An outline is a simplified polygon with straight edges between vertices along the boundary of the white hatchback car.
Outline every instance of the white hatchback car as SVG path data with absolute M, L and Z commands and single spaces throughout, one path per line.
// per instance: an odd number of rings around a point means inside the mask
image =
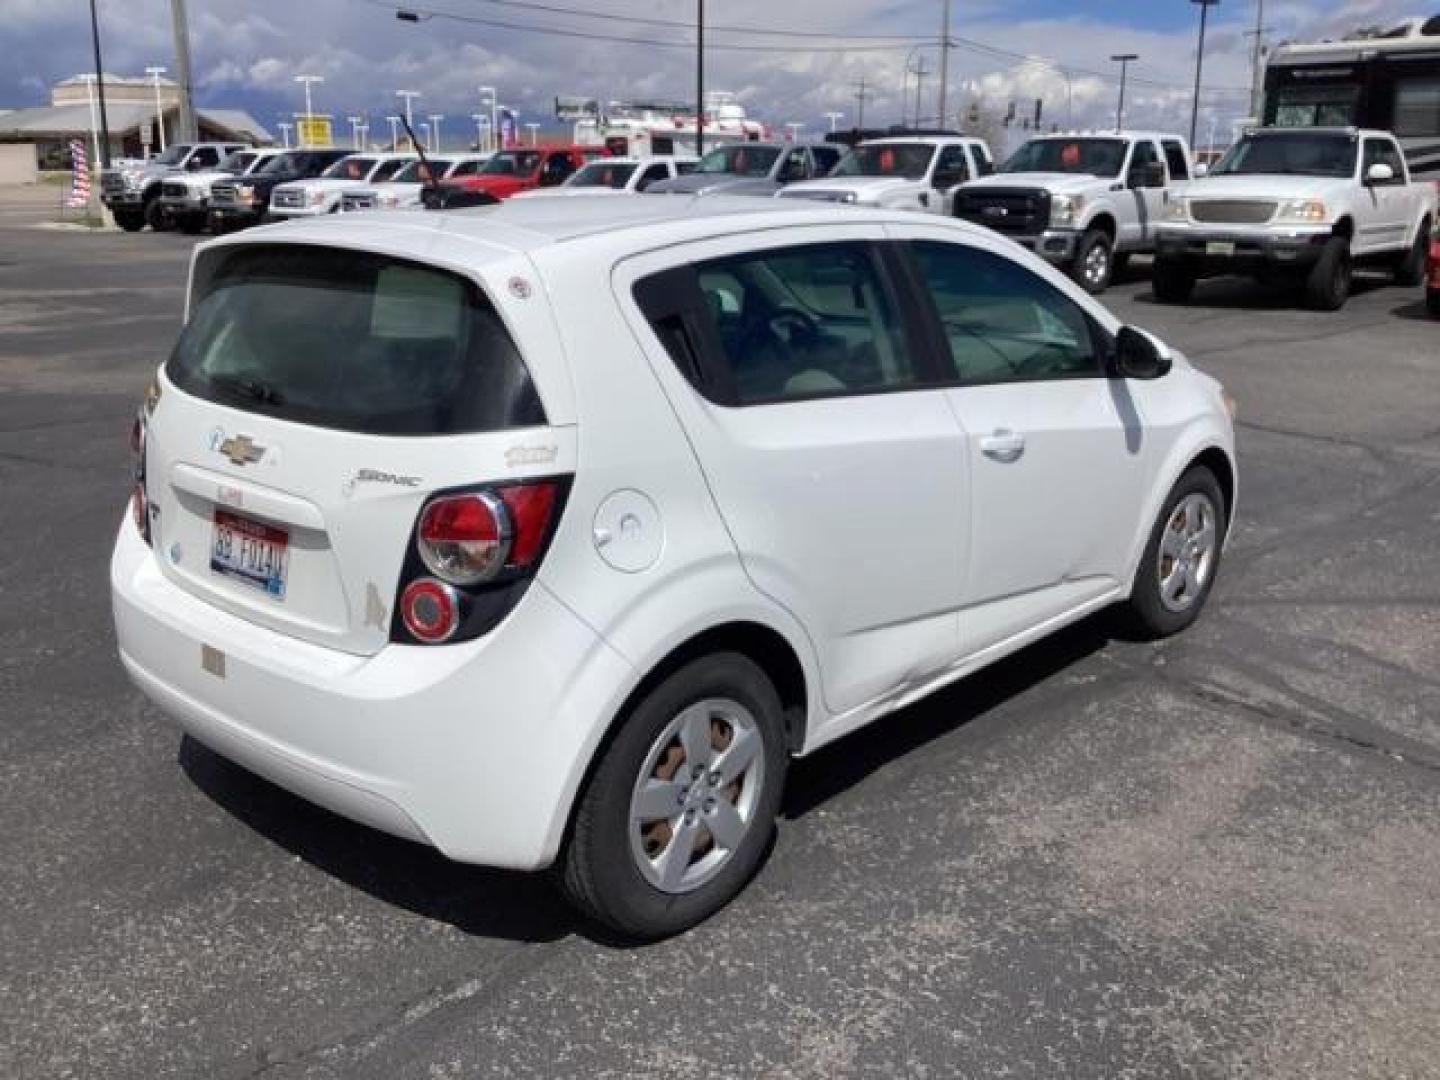
M 433 845 L 453 859 L 527 870 L 555 865 L 565 893 L 590 916 L 637 938 L 677 932 L 715 911 L 743 887 L 767 851 L 790 757 L 805 754 L 1092 612 L 1123 601 L 1148 633 L 1170 634 L 1195 620 L 1214 582 L 1236 496 L 1231 407 L 1219 384 L 1145 333 L 1123 325 L 1054 269 L 990 231 L 911 213 L 787 204 L 774 199 L 525 200 L 473 211 L 330 218 L 212 241 L 194 252 L 187 323 L 135 422 L 136 482 L 110 573 L 121 659 L 136 684 L 197 739 L 280 785 L 365 824 Z

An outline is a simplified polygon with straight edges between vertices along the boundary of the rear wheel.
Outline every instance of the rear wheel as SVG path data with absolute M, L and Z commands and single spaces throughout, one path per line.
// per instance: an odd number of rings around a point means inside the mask
M 206 215 L 198 213 L 188 213 L 175 218 L 176 224 L 180 231 L 188 235 L 195 235 L 203 231 L 206 225 Z
M 158 199 L 152 199 L 144 206 L 144 222 L 149 225 L 153 231 L 158 232 L 166 231 L 172 227 L 173 222 L 169 213 Z
M 764 859 L 774 828 L 787 766 L 781 703 L 772 682 L 752 660 L 738 653 L 720 653 L 693 660 L 664 679 L 630 709 L 583 792 L 559 869 L 561 888 L 573 905 L 598 922 L 632 939 L 657 939 L 689 928 L 721 908 L 741 890 Z
M 1404 286 L 1417 286 L 1424 283 L 1427 257 L 1430 243 L 1430 221 L 1426 218 L 1418 231 L 1414 243 L 1395 264 L 1394 277 L 1396 284 Z
M 1314 310 L 1335 311 L 1343 307 L 1350 293 L 1352 269 L 1349 241 L 1341 237 L 1334 237 L 1327 242 L 1321 255 L 1309 272 L 1304 284 L 1304 299 L 1307 306 Z
M 1428 313 L 1433 317 L 1440 318 L 1440 289 L 1428 289 L 1426 295 L 1426 304 Z
M 143 211 L 125 210 L 127 211 L 114 211 L 114 217 L 117 225 L 126 232 L 136 232 L 142 230 L 147 222 Z
M 1133 585 L 1129 608 L 1137 628 L 1147 637 L 1159 638 L 1173 634 L 1189 626 L 1199 616 L 1214 583 L 1226 529 L 1224 496 L 1215 475 L 1205 466 L 1195 466 L 1183 474 L 1166 500 L 1152 530 Z
M 1197 281 L 1197 275 L 1194 269 L 1186 262 L 1175 260 L 1164 260 L 1157 258 L 1154 264 L 1152 274 L 1152 290 L 1156 299 L 1165 303 L 1184 303 L 1190 299 Z
M 1102 294 L 1110 283 L 1113 267 L 1113 248 L 1109 235 L 1102 230 L 1092 228 L 1084 233 L 1077 247 L 1075 256 L 1071 266 L 1071 277 L 1090 294 Z

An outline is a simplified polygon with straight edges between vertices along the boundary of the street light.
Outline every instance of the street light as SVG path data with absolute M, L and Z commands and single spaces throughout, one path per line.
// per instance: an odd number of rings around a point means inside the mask
M 290 131 L 294 125 L 288 122 L 277 122 L 282 134 L 283 145 L 286 150 L 291 149 Z
M 432 153 L 440 153 L 440 138 L 441 122 L 443 119 L 443 114 L 429 114 L 429 118 L 432 123 L 431 130 L 434 144 L 431 148 Z
M 413 99 L 421 96 L 420 92 L 407 90 L 396 90 L 396 96 L 403 98 L 405 102 L 405 118 L 408 129 L 413 132 L 414 128 L 412 104 Z M 413 139 L 412 144 L 413 149 Z
M 1122 131 L 1127 69 L 1129 63 L 1139 59 L 1138 54 L 1128 53 L 1112 55 L 1110 60 L 1121 64 L 1121 74 L 1116 119 L 1116 133 Z
M 537 145 L 538 141 L 538 130 L 541 125 L 537 122 L 526 122 L 525 127 L 530 131 L 530 144 L 532 147 Z
M 799 133 L 805 126 L 802 122 L 786 122 L 783 126 L 787 129 L 789 142 L 797 142 Z
M 398 126 L 400 117 L 396 115 L 387 115 L 386 118 L 390 126 L 391 132 L 391 151 L 398 149 Z
M 486 147 L 486 132 L 489 122 L 489 118 L 483 113 L 471 114 L 470 118 L 475 121 L 477 133 L 477 150 L 483 153 Z
M 843 118 L 844 113 L 831 111 L 823 114 L 829 122 L 829 129 L 833 134 L 837 129 L 837 121 Z
M 490 106 L 489 116 L 490 120 L 488 131 L 491 145 L 481 149 L 498 149 L 498 101 L 496 88 L 491 86 L 480 86 L 478 89 L 481 96 L 481 106 L 485 104 L 487 93 Z
M 352 147 L 357 150 L 361 149 L 359 138 L 359 134 L 361 117 L 352 115 L 347 118 L 352 128 Z
M 1194 93 L 1192 101 L 1192 111 L 1189 135 L 1189 143 L 1192 149 L 1195 143 L 1202 72 L 1207 16 L 1209 7 L 1218 5 L 1221 0 L 1190 0 L 1190 2 L 1199 6 L 1201 13 L 1199 27 Z
M 153 82 L 156 112 L 156 124 L 158 133 L 159 147 L 162 154 L 166 149 L 166 139 L 160 88 L 160 75 L 165 73 L 167 69 L 162 66 L 149 66 L 144 69 L 146 74 L 151 75 Z
M 305 102 L 305 114 L 306 124 L 303 132 L 302 143 L 309 146 L 309 139 L 313 136 L 313 113 L 311 91 L 312 84 L 325 81 L 321 75 L 296 75 L 294 81 L 304 84 Z

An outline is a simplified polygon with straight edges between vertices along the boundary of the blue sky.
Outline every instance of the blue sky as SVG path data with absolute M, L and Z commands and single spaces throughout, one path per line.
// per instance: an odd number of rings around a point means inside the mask
M 445 131 L 459 137 L 479 105 L 479 85 L 492 85 L 528 119 L 549 122 L 553 95 L 686 97 L 693 91 L 691 49 L 573 39 L 436 16 L 416 25 L 395 20 L 395 0 L 189 0 L 199 104 L 245 108 L 271 127 L 303 106 L 293 75 L 303 71 L 325 76 L 316 93 L 316 111 L 369 114 L 376 131 L 395 104 L 394 89 L 421 90 L 420 111 L 445 114 Z M 1044 98 L 1047 117 L 1086 126 L 1111 122 L 1116 94 L 1111 52 L 1139 52 L 1128 97 L 1128 122 L 1183 131 L 1188 122 L 1197 10 L 1185 0 L 954 0 L 953 33 L 1002 52 L 966 47 L 951 54 L 951 106 L 972 101 L 991 112 Z M 793 120 L 819 131 L 829 109 L 854 117 L 854 81 L 864 77 L 875 95 L 866 103 L 867 123 L 899 121 L 906 57 L 914 42 L 871 37 L 864 42 L 714 32 L 707 61 L 710 87 L 738 92 L 752 114 L 778 125 Z M 85 0 L 0 0 L 0 108 L 41 104 L 54 81 L 92 68 Z M 936 36 L 942 0 L 710 0 L 711 23 L 827 34 Z M 692 20 L 695 0 L 548 0 L 548 4 L 604 17 L 539 12 L 513 0 L 422 0 L 415 7 L 480 19 L 684 42 L 684 31 L 624 21 L 622 17 Z M 1213 120 L 1221 129 L 1246 112 L 1250 54 L 1242 31 L 1254 23 L 1254 0 L 1224 0 L 1211 12 L 1201 124 Z M 99 0 L 107 70 L 134 75 L 150 63 L 173 67 L 168 0 Z M 1423 0 L 1266 0 L 1266 19 L 1279 37 L 1314 38 L 1423 11 Z M 729 51 L 724 44 L 775 45 L 766 52 Z M 933 111 L 934 75 L 925 85 L 925 107 Z M 932 69 L 938 65 L 934 49 L 920 47 Z

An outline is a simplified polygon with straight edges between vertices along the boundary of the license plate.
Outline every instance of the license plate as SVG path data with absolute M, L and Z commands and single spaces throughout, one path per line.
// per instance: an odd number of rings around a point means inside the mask
M 288 533 L 284 530 L 216 508 L 214 512 L 210 566 L 212 572 L 238 580 L 278 599 L 284 599 L 288 558 Z
M 1217 256 L 1234 256 L 1236 244 L 1231 241 L 1206 241 L 1205 250 L 1206 255 Z

